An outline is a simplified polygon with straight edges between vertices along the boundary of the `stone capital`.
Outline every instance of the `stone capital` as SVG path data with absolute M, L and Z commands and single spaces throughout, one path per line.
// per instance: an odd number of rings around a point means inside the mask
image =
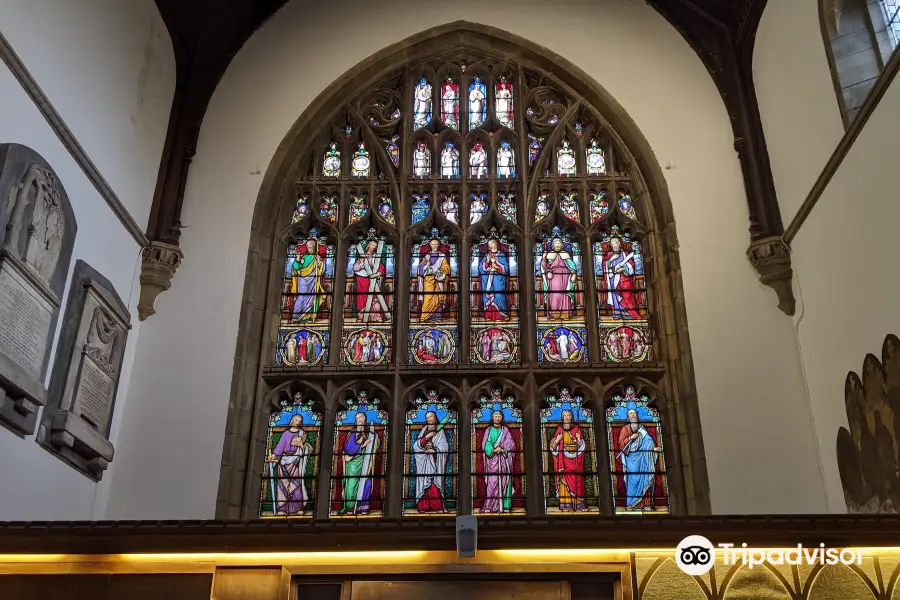
M 139 320 L 143 321 L 155 313 L 155 301 L 159 294 L 171 287 L 172 280 L 183 258 L 183 252 L 178 246 L 158 241 L 154 241 L 142 251 L 142 266 L 140 278 L 141 289 L 138 306 L 138 314 Z
M 792 271 L 789 247 L 779 235 L 752 241 L 746 253 L 751 264 L 757 272 L 761 283 L 771 288 L 776 292 L 779 301 L 778 306 L 784 313 L 790 316 L 794 315 L 795 309 L 795 300 L 792 287 Z

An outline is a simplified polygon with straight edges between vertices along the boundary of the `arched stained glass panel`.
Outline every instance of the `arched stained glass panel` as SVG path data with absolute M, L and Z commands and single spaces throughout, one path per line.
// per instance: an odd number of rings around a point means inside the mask
M 411 208 L 411 213 L 412 223 L 416 224 L 422 221 L 427 217 L 431 210 L 430 194 L 425 193 L 423 194 L 412 194 L 413 201 Z
M 387 454 L 388 414 L 380 407 L 378 398 L 370 398 L 367 392 L 361 390 L 356 397 L 348 401 L 346 410 L 337 411 L 336 418 L 331 484 L 330 516 L 334 518 L 343 517 L 383 517 L 383 511 Z
M 327 178 L 336 178 L 341 176 L 341 154 L 337 147 L 336 143 L 331 143 L 323 158 L 323 176 Z
M 457 245 L 442 234 L 434 227 L 430 233 L 422 236 L 421 240 L 413 245 L 411 257 L 409 352 L 409 363 L 415 365 L 434 365 L 445 364 L 458 359 L 458 310 L 459 300 L 458 285 L 459 267 Z
M 309 200 L 308 196 L 300 196 L 297 200 L 291 222 L 294 223 L 300 222 L 305 217 L 309 214 Z
M 413 174 L 415 178 L 426 178 L 430 177 L 432 172 L 431 151 L 425 142 L 419 142 L 416 147 L 413 153 Z
M 538 362 L 565 363 L 587 362 L 588 358 L 587 333 L 585 322 L 581 245 L 556 226 L 550 232 L 544 234 L 534 247 L 537 322 Z
M 456 512 L 458 496 L 458 421 L 456 411 L 451 408 L 449 398 L 438 394 L 435 390 L 428 390 L 425 395 L 416 398 L 414 407 L 406 413 L 403 516 L 443 515 Z
M 488 208 L 487 193 L 473 193 L 470 195 L 469 218 L 469 224 L 473 225 L 479 222 L 486 215 Z
M 440 210 L 444 217 L 453 224 L 459 224 L 459 198 L 458 194 L 452 193 L 447 194 L 441 194 L 441 199 Z
M 503 140 L 497 152 L 497 176 L 500 178 L 513 178 L 516 176 L 515 163 L 515 157 L 509 140 Z
M 459 130 L 460 125 L 459 110 L 459 85 L 454 82 L 452 78 L 448 78 L 441 86 L 441 119 L 444 124 L 455 130 Z
M 521 410 L 515 406 L 515 398 L 510 395 L 504 396 L 499 388 L 494 388 L 490 394 L 482 396 L 472 414 L 472 483 L 473 513 L 477 515 L 525 515 L 525 491 L 524 436 Z
M 348 252 L 347 271 L 342 339 L 342 363 L 352 365 L 379 365 L 390 361 L 392 342 L 392 321 L 395 280 L 394 246 L 383 236 L 379 236 L 375 229 L 371 229 L 351 245 Z
M 613 503 L 616 514 L 666 514 L 670 512 L 669 495 L 661 424 L 658 411 L 650 406 L 647 395 L 637 396 L 634 386 L 627 386 L 624 395 L 617 395 L 612 398 L 612 406 L 607 409 L 608 452 L 610 467 Z
M 583 406 L 585 400 L 579 395 L 571 395 L 568 389 L 562 388 L 558 396 L 552 394 L 546 398 L 547 406 L 541 410 L 543 454 L 545 510 L 549 513 L 599 513 L 600 508 L 597 473 L 598 469 L 593 411 Z
M 470 360 L 476 364 L 502 364 L 519 362 L 520 356 L 518 255 L 516 245 L 498 233 L 497 228 L 492 228 L 489 234 L 481 237 L 477 245 L 472 245 L 470 269 L 471 279 L 470 315 L 472 324 L 470 336 L 471 344 Z
M 483 179 L 487 177 L 488 173 L 488 156 L 486 151 L 481 142 L 475 142 L 470 149 L 469 154 L 469 177 L 473 179 Z
M 357 195 L 351 196 L 349 211 L 349 223 L 352 224 L 357 222 L 367 215 L 369 209 L 367 195 L 364 193 Z
M 441 153 L 441 178 L 459 178 L 460 174 L 460 162 L 459 151 L 452 142 L 447 142 Z
M 432 120 L 432 115 L 433 89 L 431 84 L 423 77 L 416 86 L 414 92 L 413 119 L 413 130 L 418 130 L 430 124 Z
M 487 116 L 487 89 L 485 84 L 476 76 L 469 86 L 468 102 L 469 106 L 469 130 L 473 130 L 485 123 Z
M 316 481 L 321 453 L 321 413 L 315 410 L 313 401 L 304 399 L 302 393 L 295 393 L 291 401 L 285 400 L 281 401 L 279 409 L 270 415 L 266 443 L 266 464 L 262 481 L 259 517 L 312 518 L 316 494 Z
M 335 258 L 335 248 L 324 236 L 320 237 L 316 229 L 310 229 L 304 238 L 288 247 L 285 265 L 282 293 L 281 316 L 276 347 L 276 365 L 302 368 L 327 362 L 329 341 Z
M 495 113 L 497 120 L 501 127 L 514 128 L 514 109 L 513 86 L 505 77 L 501 77 L 495 88 Z
M 387 223 L 391 225 L 395 225 L 395 216 L 393 210 L 393 203 L 389 195 L 383 194 L 379 195 L 378 210 L 380 217 Z
M 364 143 L 360 142 L 357 150 L 354 154 L 351 163 L 351 176 L 355 178 L 368 178 L 370 174 L 371 160 L 368 152 L 365 147 Z

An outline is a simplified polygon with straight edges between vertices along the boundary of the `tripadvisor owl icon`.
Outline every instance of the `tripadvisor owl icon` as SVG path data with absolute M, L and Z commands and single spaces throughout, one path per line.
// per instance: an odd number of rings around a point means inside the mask
M 683 539 L 677 546 L 675 552 L 675 560 L 678 567 L 687 574 L 693 576 L 697 576 L 705 574 L 711 569 L 715 561 L 715 549 L 711 541 L 702 536 L 696 535 L 692 535 Z

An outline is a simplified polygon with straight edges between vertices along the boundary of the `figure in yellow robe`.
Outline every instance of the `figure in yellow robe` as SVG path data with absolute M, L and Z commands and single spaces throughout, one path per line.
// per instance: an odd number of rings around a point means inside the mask
M 447 248 L 441 248 L 441 242 L 436 239 L 432 239 L 427 247 L 423 249 L 418 268 L 418 280 L 419 300 L 421 304 L 420 321 L 437 321 L 442 319 L 446 304 L 449 280 L 451 271 Z
M 299 248 L 294 260 L 290 264 L 292 277 L 291 282 L 291 293 L 296 295 L 293 306 L 292 319 L 296 323 L 311 322 L 317 319 L 319 310 L 325 299 L 325 290 L 323 284 L 325 265 L 324 259 L 320 253 L 317 240 L 311 239 L 306 241 L 305 249 Z

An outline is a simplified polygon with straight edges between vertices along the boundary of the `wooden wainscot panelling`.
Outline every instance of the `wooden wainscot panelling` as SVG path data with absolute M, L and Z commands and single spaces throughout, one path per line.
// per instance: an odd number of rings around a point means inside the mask
M 216 570 L 211 600 L 289 600 L 293 597 L 290 573 L 279 567 L 277 568 L 220 568 Z
M 62 598 L 72 600 L 209 600 L 213 577 L 209 574 L 133 574 L 123 575 L 96 574 L 92 575 L 47 575 L 41 576 L 19 575 L 8 575 L 0 577 L 0 598 L 13 600 L 47 598 Z

